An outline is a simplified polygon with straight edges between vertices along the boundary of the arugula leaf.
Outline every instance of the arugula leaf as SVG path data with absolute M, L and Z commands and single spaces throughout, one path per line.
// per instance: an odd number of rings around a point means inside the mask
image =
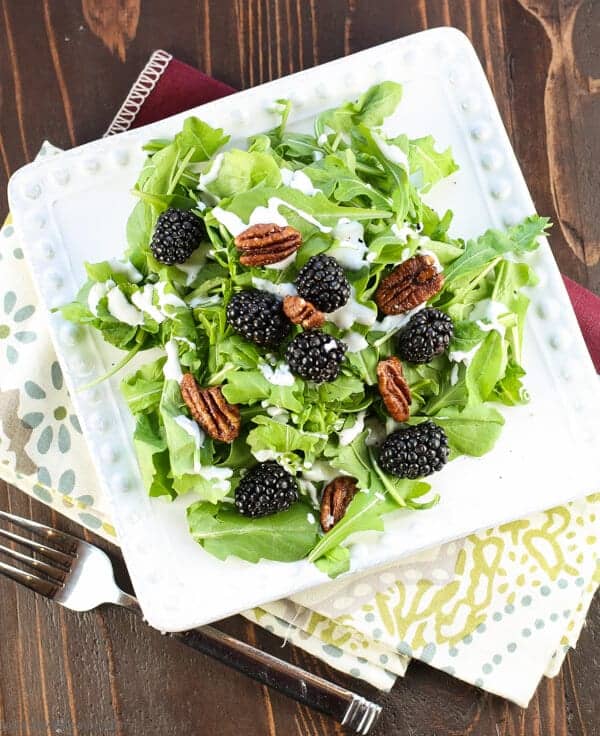
M 318 558 L 315 562 L 316 567 L 331 578 L 334 578 L 346 572 L 350 569 L 350 549 L 344 546 L 338 545 L 329 550 L 322 556 Z
M 351 535 L 363 531 L 383 531 L 384 527 L 382 516 L 399 508 L 394 500 L 382 494 L 358 492 L 353 498 L 341 520 L 326 534 L 318 542 L 311 551 L 308 558 L 311 562 L 315 562 L 335 549 Z
M 449 407 L 438 412 L 432 419 L 446 431 L 450 445 L 457 453 L 479 457 L 491 451 L 500 434 L 505 420 L 496 408 L 486 404 L 472 404 L 461 410 L 455 407 Z
M 226 478 L 216 480 L 211 471 L 208 472 L 204 469 L 200 469 L 198 473 L 191 474 L 187 474 L 177 477 L 173 481 L 173 490 L 179 496 L 193 491 L 200 496 L 203 501 L 210 503 L 217 503 L 228 495 L 230 488 L 230 481 Z
M 256 458 L 261 459 L 263 451 L 269 454 L 264 459 L 277 459 L 281 462 L 299 470 L 300 470 L 304 461 L 314 462 L 321 453 L 326 442 L 326 438 L 313 433 L 303 432 L 288 424 L 284 424 L 264 415 L 257 415 L 252 420 L 257 426 L 248 433 L 247 442 Z
M 415 174 L 418 178 L 418 188 L 423 192 L 427 192 L 434 184 L 458 170 L 458 166 L 454 160 L 450 147 L 440 153 L 436 151 L 434 138 L 430 135 L 421 138 L 410 140 L 408 153 L 411 176 L 413 183 Z
M 285 216 L 288 221 L 302 233 L 303 237 L 308 238 L 315 232 L 315 226 L 303 218 L 296 210 L 307 213 L 316 219 L 320 224 L 333 227 L 342 216 L 361 221 L 387 217 L 391 214 L 389 210 L 380 210 L 367 207 L 347 207 L 335 204 L 321 193 L 310 196 L 289 187 L 272 188 L 267 186 L 262 186 L 233 196 L 223 208 L 239 216 L 244 222 L 248 222 L 251 214 L 257 207 L 267 206 L 270 198 L 282 199 L 284 203 L 279 205 L 278 210 Z M 208 225 L 215 227 L 220 225 L 212 213 L 208 213 L 205 220 Z M 285 203 L 289 203 L 291 207 L 286 207 Z
M 136 419 L 136 424 L 133 437 L 138 463 L 143 481 L 151 497 L 167 496 L 171 498 L 175 496 L 172 487 L 172 482 L 169 476 L 170 464 L 166 441 L 160 429 L 157 416 L 155 415 L 139 414 Z
M 188 526 L 192 537 L 210 553 L 219 559 L 224 560 L 233 555 L 250 562 L 256 563 L 262 559 L 290 562 L 305 558 L 317 541 L 317 526 L 308 506 L 299 502 L 286 511 L 262 518 L 249 519 L 230 509 L 199 501 L 187 509 Z
M 269 187 L 277 187 L 281 182 L 281 175 L 279 167 L 272 156 L 268 153 L 258 152 L 249 152 L 236 149 L 223 153 L 216 178 L 206 185 L 206 189 L 218 199 L 223 199 L 247 192 L 258 186 Z
M 163 373 L 164 357 L 154 362 L 146 365 L 123 380 L 121 384 L 121 391 L 132 413 L 137 415 L 150 411 L 154 411 L 158 408 L 162 394 L 164 379 Z
M 525 370 L 511 359 L 508 363 L 504 377 L 497 383 L 490 399 L 499 401 L 508 406 L 513 406 L 529 402 L 529 396 L 527 391 L 521 380 L 526 374 Z
M 507 231 L 489 230 L 476 240 L 468 240 L 463 255 L 456 259 L 448 268 L 445 273 L 445 284 L 444 291 L 452 287 L 453 282 L 462 276 L 482 268 L 487 264 L 506 253 L 510 252 L 518 256 L 536 249 L 538 245 L 538 238 L 544 234 L 549 225 L 549 219 L 534 215 L 527 218 L 521 223 L 512 227 Z
M 356 162 L 355 157 L 351 150 L 347 150 L 337 155 L 329 155 L 307 167 L 302 170 L 311 180 L 314 186 L 322 191 L 327 197 L 331 197 L 338 202 L 354 202 L 357 198 L 362 197 L 369 201 L 373 207 L 385 210 L 391 207 L 391 201 L 379 192 L 376 188 L 362 180 L 355 170 Z
M 490 331 L 474 356 L 466 371 L 466 382 L 470 403 L 482 402 L 487 400 L 497 384 L 503 376 L 506 369 L 507 358 L 504 342 L 497 330 Z
M 475 322 L 467 320 L 463 320 L 454 322 L 454 334 L 449 347 L 449 352 L 469 352 L 477 345 L 483 341 L 485 334 Z
M 224 395 L 230 403 L 239 404 L 252 404 L 265 400 L 271 405 L 295 412 L 299 412 L 303 410 L 302 396 L 304 384 L 300 379 L 296 378 L 292 386 L 280 386 L 272 384 L 267 380 L 260 371 L 253 370 L 241 371 L 232 369 L 227 372 L 227 383 L 222 389 Z
M 175 136 L 174 142 L 180 157 L 187 157 L 191 149 L 192 154 L 189 158 L 190 162 L 208 161 L 219 149 L 229 141 L 230 136 L 225 134 L 222 128 L 215 129 L 205 122 L 196 117 L 189 117 L 184 121 L 182 131 Z
M 336 132 L 350 132 L 352 128 L 361 124 L 371 127 L 381 125 L 387 117 L 393 113 L 400 102 L 402 95 L 402 88 L 400 84 L 388 81 L 375 85 L 370 88 L 354 102 L 348 102 L 337 108 L 331 109 L 319 115 L 315 122 L 315 129 L 316 137 L 325 133 L 328 128 Z
M 365 443 L 369 433 L 365 430 L 355 438 L 353 442 L 346 446 L 336 447 L 330 444 L 326 446 L 323 453 L 333 467 L 341 470 L 343 474 L 352 476 L 356 480 L 358 488 L 369 492 L 374 484 L 373 471 L 370 458 L 367 447 Z

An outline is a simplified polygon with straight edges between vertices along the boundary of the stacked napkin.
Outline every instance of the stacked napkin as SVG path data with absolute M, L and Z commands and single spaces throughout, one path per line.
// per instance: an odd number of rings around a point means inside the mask
M 555 676 L 569 648 L 575 645 L 590 603 L 600 580 L 600 542 L 596 535 L 600 494 L 427 551 L 388 568 L 337 581 L 291 599 L 275 602 L 242 614 L 335 667 L 387 691 L 399 675 L 404 675 L 411 658 L 417 658 L 466 681 L 526 706 L 542 675 Z M 17 237 L 9 219 L 0 233 L 0 476 L 95 532 L 115 541 L 106 499 L 101 495 L 49 336 Z M 145 124 L 234 92 L 229 87 L 176 60 L 164 51 L 155 51 L 111 125 L 108 134 Z M 596 367 L 600 371 L 600 299 L 573 282 L 565 281 Z M 40 156 L 55 155 L 56 149 L 45 143 Z

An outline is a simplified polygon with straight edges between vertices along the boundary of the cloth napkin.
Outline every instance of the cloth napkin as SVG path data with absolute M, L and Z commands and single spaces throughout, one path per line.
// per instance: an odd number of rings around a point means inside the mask
M 526 706 L 542 675 L 555 676 L 569 648 L 576 644 L 588 607 L 600 580 L 600 543 L 596 534 L 600 501 L 598 494 L 422 553 L 387 568 L 331 583 L 288 600 L 276 601 L 242 615 L 338 668 L 387 691 L 415 657 L 462 679 Z M 9 219 L 0 233 L 0 477 L 104 537 L 116 542 L 106 499 L 102 496 L 50 341 L 43 311 L 39 306 L 19 241 Z M 159 51 L 154 53 L 110 126 L 108 134 L 153 121 L 233 92 L 231 88 Z M 566 278 L 566 284 L 595 365 L 600 371 L 600 299 Z M 54 155 L 57 149 L 45 143 L 39 155 Z

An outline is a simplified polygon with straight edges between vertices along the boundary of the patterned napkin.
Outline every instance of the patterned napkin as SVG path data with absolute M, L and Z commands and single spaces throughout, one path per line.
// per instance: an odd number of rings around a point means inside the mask
M 387 691 L 398 675 L 403 675 L 411 658 L 417 658 L 466 681 L 526 706 L 542 675 L 555 676 L 569 648 L 575 645 L 591 600 L 600 580 L 600 542 L 596 537 L 600 494 L 427 551 L 388 568 L 334 582 L 288 600 L 274 602 L 242 615 L 340 669 Z M 0 476 L 98 534 L 115 541 L 106 499 L 99 493 L 86 447 L 56 359 L 17 236 L 9 220 L 0 232 Z M 155 52 L 111 126 L 110 133 L 126 129 L 133 124 L 146 123 L 231 92 L 229 88 L 172 59 L 166 52 Z M 571 281 L 568 287 L 593 358 L 600 363 L 600 300 Z M 57 151 L 46 143 L 39 155 L 52 155 Z

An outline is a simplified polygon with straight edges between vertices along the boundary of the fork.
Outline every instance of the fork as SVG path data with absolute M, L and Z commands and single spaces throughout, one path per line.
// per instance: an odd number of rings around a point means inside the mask
M 14 532 L 0 528 L 0 536 L 36 553 L 36 558 L 0 543 L 0 552 L 32 569 L 31 573 L 0 560 L 0 573 L 67 608 L 79 612 L 92 610 L 105 603 L 122 606 L 142 616 L 142 611 L 135 597 L 121 590 L 116 584 L 111 560 L 101 549 L 79 538 L 37 522 L 31 521 L 0 510 L 0 518 L 39 537 L 43 542 L 26 538 Z M 359 734 L 368 734 L 381 713 L 381 707 L 359 695 L 238 640 L 210 626 L 185 632 L 167 634 L 172 638 L 215 659 L 259 682 L 281 692 L 299 702 L 334 718 L 345 727 Z

